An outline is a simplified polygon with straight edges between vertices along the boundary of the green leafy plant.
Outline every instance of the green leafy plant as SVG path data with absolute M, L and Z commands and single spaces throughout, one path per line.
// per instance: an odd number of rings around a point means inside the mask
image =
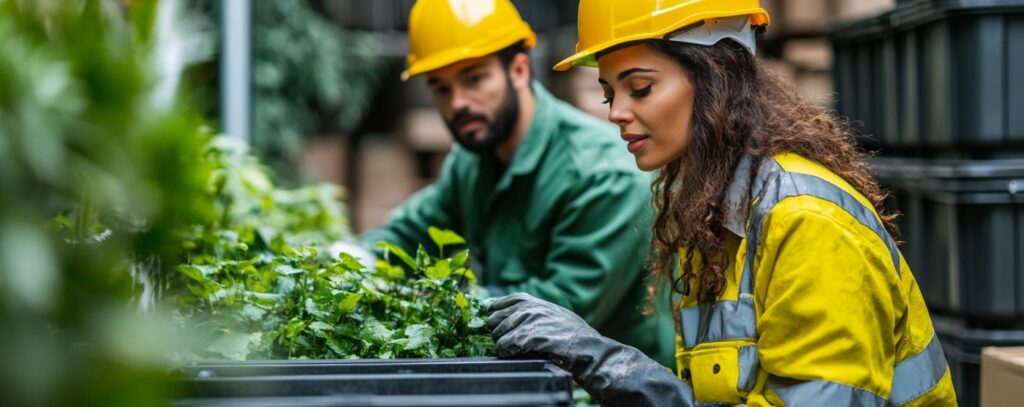
M 490 355 L 494 344 L 483 328 L 486 315 L 480 299 L 460 291 L 457 277 L 471 273 L 465 269 L 442 278 L 427 277 L 407 279 L 401 269 L 382 264 L 377 270 L 369 270 L 344 252 L 337 260 L 328 261 L 315 249 L 305 248 L 294 252 L 285 252 L 271 259 L 218 262 L 212 265 L 182 265 L 177 269 L 191 280 L 188 285 L 192 295 L 181 300 L 183 324 L 189 332 L 200 335 L 201 344 L 210 343 L 192 357 L 222 359 L 345 358 L 446 357 Z M 429 267 L 454 261 L 453 259 L 419 259 Z M 426 268 L 416 272 L 426 274 Z
M 397 247 L 385 242 L 378 243 L 387 257 L 396 256 L 401 263 L 397 266 L 380 259 L 371 270 L 347 253 L 329 254 L 326 248 L 334 241 L 348 237 L 346 224 L 335 197 L 326 186 L 313 186 L 291 191 L 274 188 L 264 168 L 243 149 L 221 140 L 213 142 L 206 156 L 214 168 L 208 191 L 217 211 L 215 223 L 192 226 L 183 231 L 183 245 L 188 252 L 184 263 L 176 267 L 180 275 L 174 300 L 179 326 L 197 340 L 191 353 L 183 356 L 190 359 L 372 358 L 482 356 L 492 353 L 493 342 L 483 327 L 487 312 L 480 299 L 461 290 L 476 284 L 465 250 L 449 258 L 431 256 L 421 247 L 414 257 Z M 463 242 L 462 238 L 450 231 L 431 228 L 430 233 L 438 247 Z
M 162 80 L 152 68 L 152 47 L 138 36 L 149 29 L 143 21 L 129 21 L 130 13 L 117 2 L 94 0 L 43 0 L 35 1 L 0 1 L 0 192 L 0 326 L 0 405 L 155 405 L 166 392 L 164 351 L 175 344 L 159 314 L 145 314 L 127 304 L 136 292 L 132 276 L 151 275 L 142 269 L 159 270 L 159 258 L 175 258 L 180 252 L 177 234 L 180 225 L 207 222 L 213 210 L 202 197 L 209 172 L 200 158 L 205 137 L 201 130 L 201 118 L 185 104 L 159 103 L 153 89 Z

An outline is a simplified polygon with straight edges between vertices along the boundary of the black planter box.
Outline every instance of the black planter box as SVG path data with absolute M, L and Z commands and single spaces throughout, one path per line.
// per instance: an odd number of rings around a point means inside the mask
M 198 399 L 174 402 L 173 407 L 347 407 L 351 406 L 418 407 L 448 406 L 455 407 L 471 406 L 476 407 L 528 407 L 547 406 L 556 407 L 572 405 L 571 398 L 561 393 L 527 394 L 514 394 L 413 396 L 403 395 L 361 395 L 304 397 L 251 398 Z
M 180 368 L 175 372 L 183 390 L 182 398 L 173 404 L 177 406 L 229 406 L 244 405 L 267 406 L 289 405 L 322 406 L 385 405 L 395 406 L 432 405 L 471 406 L 569 406 L 572 402 L 572 380 L 568 373 L 547 362 L 535 360 L 507 361 L 490 358 L 457 358 L 453 359 L 345 360 L 305 360 L 226 362 L 206 362 Z
M 414 374 L 490 373 L 533 372 L 549 372 L 549 363 L 542 360 L 497 360 L 493 358 L 455 358 L 453 359 L 401 359 L 379 360 L 356 359 L 352 360 L 287 360 L 228 362 L 207 362 L 179 368 L 177 373 L 188 378 L 299 375 L 350 374 Z

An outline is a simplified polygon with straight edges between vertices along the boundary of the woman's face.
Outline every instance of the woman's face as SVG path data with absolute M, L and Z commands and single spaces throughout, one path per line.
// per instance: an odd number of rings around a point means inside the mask
M 684 152 L 689 140 L 689 132 L 693 108 L 694 88 L 688 74 L 678 62 L 646 45 L 641 44 L 618 49 L 599 58 L 599 80 L 610 108 L 608 119 L 619 126 L 621 136 L 626 143 L 626 147 L 635 157 L 637 165 L 641 170 L 650 171 L 663 167 Z

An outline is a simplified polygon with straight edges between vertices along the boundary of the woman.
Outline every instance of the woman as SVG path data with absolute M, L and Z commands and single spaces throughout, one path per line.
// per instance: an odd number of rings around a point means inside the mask
M 676 351 L 678 378 L 636 350 L 602 337 L 571 312 L 521 293 L 501 298 L 493 304 L 489 321 L 500 357 L 546 357 L 567 370 L 603 405 L 956 405 L 948 368 L 915 280 L 897 248 L 892 215 L 881 209 L 885 195 L 873 179 L 847 128 L 823 110 L 805 102 L 760 66 L 754 55 L 755 33 L 765 28 L 769 17 L 756 0 L 581 0 L 577 53 L 556 67 L 559 71 L 580 65 L 598 67 L 610 114 L 641 169 L 661 171 L 653 187 L 658 214 L 654 222 L 655 284 L 672 286 L 679 329 Z

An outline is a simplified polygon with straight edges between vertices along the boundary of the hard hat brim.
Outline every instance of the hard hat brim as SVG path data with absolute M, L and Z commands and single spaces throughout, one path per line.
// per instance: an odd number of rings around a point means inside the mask
M 414 76 L 436 70 L 464 60 L 482 57 L 495 53 L 522 40 L 525 49 L 532 49 L 536 44 L 536 34 L 527 28 L 528 34 L 524 36 L 521 31 L 514 32 L 499 41 L 486 41 L 481 44 L 474 44 L 436 54 L 410 64 L 406 70 L 402 72 L 401 78 L 404 82 Z

